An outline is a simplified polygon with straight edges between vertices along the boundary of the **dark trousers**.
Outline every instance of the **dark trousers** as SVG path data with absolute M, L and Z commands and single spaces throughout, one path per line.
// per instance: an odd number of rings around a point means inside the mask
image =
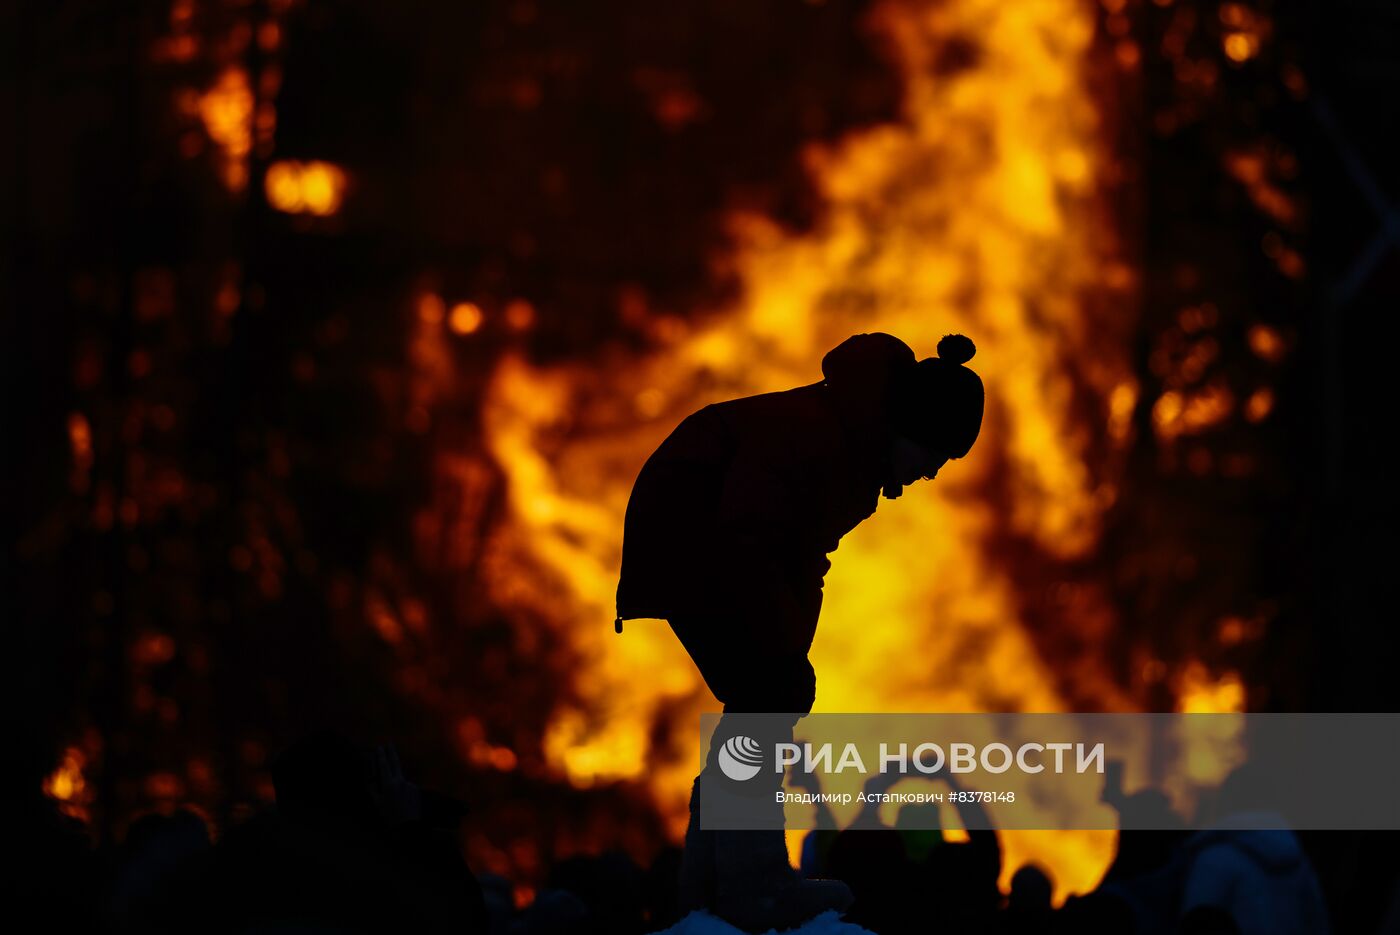
M 751 637 L 742 623 L 709 619 L 675 618 L 669 624 L 695 663 L 710 690 L 723 705 L 725 713 L 778 713 L 805 714 L 810 712 L 815 696 L 815 675 L 805 651 L 765 645 Z
M 777 743 L 792 742 L 795 723 L 812 709 L 815 692 L 815 674 L 804 652 L 764 646 L 737 622 L 706 619 L 676 618 L 669 622 L 690 655 L 711 691 L 724 704 L 724 713 L 711 739 L 709 753 L 699 779 L 717 801 L 721 796 L 726 803 L 723 812 L 735 827 L 782 827 L 782 809 L 774 794 L 782 788 L 782 774 L 775 769 L 774 752 Z M 747 736 L 758 743 L 764 757 L 759 774 L 742 782 L 730 779 L 718 765 L 719 750 L 735 735 Z M 735 717 L 750 714 L 783 715 L 758 719 Z

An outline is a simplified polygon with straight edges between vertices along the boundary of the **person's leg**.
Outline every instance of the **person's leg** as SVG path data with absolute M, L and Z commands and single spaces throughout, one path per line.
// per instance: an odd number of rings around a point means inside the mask
M 690 803 L 690 818 L 685 837 L 680 882 L 680 905 L 683 911 L 713 908 L 717 885 L 715 852 L 716 830 L 703 826 L 702 815 L 740 815 L 740 826 L 782 828 L 782 806 L 775 803 L 774 792 L 781 788 L 781 777 L 772 770 L 771 759 L 747 785 L 726 778 L 717 760 L 723 745 L 743 730 L 734 714 L 793 710 L 798 714 L 810 709 L 815 682 L 805 658 L 776 665 L 759 657 L 764 647 L 756 644 L 753 631 L 734 619 L 705 616 L 671 619 L 670 625 L 695 663 L 711 692 L 726 706 L 712 739 L 709 754 L 693 785 Z M 768 751 L 777 740 L 790 739 L 795 716 L 786 726 L 787 737 L 751 738 Z
M 785 843 L 783 805 L 777 795 L 783 788 L 783 775 L 775 766 L 776 744 L 792 741 L 795 723 L 812 708 L 816 679 L 805 654 L 762 646 L 750 632 L 723 628 L 710 622 L 682 621 L 671 622 L 713 693 L 726 707 L 712 738 L 706 762 L 692 790 L 690 819 L 682 862 L 681 889 L 683 910 L 706 908 L 740 928 L 755 932 L 792 927 L 828 909 L 845 910 L 852 900 L 849 889 L 837 881 L 803 881 L 789 864 Z M 758 754 L 759 768 L 754 775 L 737 778 L 725 773 L 720 753 L 731 740 Z
M 715 889 L 713 907 L 714 913 L 746 931 L 758 932 L 794 926 L 829 909 L 844 911 L 851 903 L 851 891 L 840 881 L 802 880 L 789 863 L 784 831 L 783 774 L 776 766 L 776 744 L 792 741 L 796 722 L 812 708 L 816 679 L 805 655 L 790 654 L 756 659 L 760 669 L 745 681 L 746 688 L 731 698 L 712 738 L 709 757 L 701 776 L 701 826 L 714 826 Z M 747 737 L 758 749 L 761 764 L 757 775 L 735 779 L 726 773 L 719 755 L 725 744 L 738 737 Z
M 775 759 L 778 743 L 792 743 L 795 724 L 813 705 L 816 678 L 806 656 L 790 654 L 778 656 L 752 657 L 728 673 L 733 683 L 725 686 L 724 711 L 711 738 L 707 759 L 701 775 L 705 785 L 722 804 L 709 808 L 702 827 L 751 830 L 784 828 L 783 807 L 778 795 L 782 791 L 784 776 Z M 737 759 L 757 764 L 757 773 L 733 777 L 724 769 L 724 760 L 733 769 Z
M 689 803 L 689 819 L 683 846 L 678 898 L 679 909 L 683 913 L 710 908 L 713 904 L 715 891 L 714 833 L 700 828 L 702 771 L 694 780 Z M 723 648 L 724 638 L 711 631 L 712 620 L 704 618 L 672 618 L 668 623 L 695 663 L 711 692 L 719 699 L 730 681 Z
M 815 695 L 815 675 L 805 654 L 767 646 L 733 621 L 678 619 L 670 624 L 695 662 L 711 691 L 724 705 L 724 712 L 711 738 L 708 756 L 696 783 L 711 786 L 713 796 L 724 798 L 732 807 L 710 811 L 728 827 L 754 828 L 783 826 L 782 809 L 775 794 L 782 789 L 782 773 L 776 769 L 775 754 L 777 743 L 792 741 L 793 728 L 800 717 L 810 711 Z M 745 751 L 756 751 L 761 758 L 757 773 L 741 780 L 729 777 L 720 766 L 720 755 L 727 745 L 738 742 Z M 714 821 L 705 823 L 712 828 L 720 826 Z

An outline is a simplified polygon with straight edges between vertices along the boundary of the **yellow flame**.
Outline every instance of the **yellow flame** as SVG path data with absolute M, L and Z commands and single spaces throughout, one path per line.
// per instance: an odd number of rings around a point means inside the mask
M 1161 787 L 1178 802 L 1194 804 L 1197 796 L 1193 790 L 1217 788 L 1244 759 L 1243 718 L 1226 718 L 1205 726 L 1199 722 L 1190 728 L 1193 735 L 1188 754 L 1179 765 L 1179 772 L 1165 777 Z M 1185 714 L 1240 714 L 1245 711 L 1247 697 L 1243 681 L 1237 672 L 1229 670 L 1215 677 L 1201 662 L 1191 662 L 1178 674 L 1178 710 Z
M 1246 695 L 1244 685 L 1238 673 L 1226 672 L 1218 678 L 1213 677 L 1201 663 L 1193 662 L 1184 669 L 1180 678 L 1178 705 L 1182 713 L 1242 713 L 1245 709 Z
M 736 247 L 727 262 L 744 287 L 742 300 L 697 326 L 659 318 L 647 323 L 660 348 L 646 357 L 611 348 L 597 361 L 541 367 L 507 356 L 492 378 L 482 416 L 490 450 L 507 474 L 509 521 L 486 552 L 486 574 L 498 602 L 560 637 L 578 662 L 577 703 L 558 712 L 544 740 L 547 761 L 577 785 L 616 780 L 644 781 L 679 832 L 697 757 L 696 715 L 714 703 L 665 624 L 639 622 L 618 639 L 610 627 L 624 509 L 632 480 L 646 456 L 684 414 L 710 401 L 812 382 L 822 354 L 853 332 L 894 332 L 925 357 L 944 333 L 964 331 L 979 344 L 975 365 L 990 389 L 987 423 L 974 454 L 880 511 L 843 541 L 827 580 L 823 620 L 811 655 L 818 674 L 818 710 L 925 711 L 1063 709 L 1050 669 L 1028 639 L 1007 568 L 984 544 L 992 531 L 1016 534 L 1054 558 L 1080 558 L 1094 548 L 1107 502 L 1085 461 L 1088 433 L 1075 421 L 1070 364 L 1101 400 L 1104 421 L 1125 421 L 1138 391 L 1126 357 L 1127 318 L 1093 318 L 1082 298 L 1132 281 L 1112 259 L 1115 239 L 1095 185 L 1103 165 L 1097 107 L 1086 89 L 1086 61 L 1095 26 L 1095 8 L 1078 0 L 956 0 L 942 3 L 887 2 L 876 9 L 871 23 L 891 41 L 905 82 L 902 119 L 806 151 L 807 163 L 827 208 L 816 230 L 795 236 L 752 214 L 731 218 Z M 1092 888 L 1113 852 L 1111 832 L 1005 833 L 1006 877 L 1029 859 L 1054 868 L 1059 894 Z M 946 68 L 942 52 L 952 40 L 975 47 L 971 66 Z M 686 754 L 678 758 L 652 746 L 662 718 Z M 993 502 L 987 492 L 994 465 L 1012 491 L 1009 504 Z M 1111 617 L 1104 601 L 1087 595 L 1083 615 L 1102 627 Z M 1106 678 L 1095 687 L 1107 709 L 1127 705 Z

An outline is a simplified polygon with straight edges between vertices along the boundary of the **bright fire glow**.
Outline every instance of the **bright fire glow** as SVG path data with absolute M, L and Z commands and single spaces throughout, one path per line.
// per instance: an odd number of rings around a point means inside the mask
M 462 302 L 452 308 L 449 320 L 449 325 L 454 332 L 465 335 L 474 332 L 479 329 L 483 321 L 483 314 L 481 310 L 476 304 L 469 302 Z
M 319 216 L 328 216 L 336 213 L 340 208 L 347 182 L 346 173 L 336 165 L 320 161 L 301 162 L 293 161 L 280 161 L 268 166 L 265 179 L 265 191 L 270 205 L 277 210 L 289 213 L 307 213 Z
M 59 807 L 68 815 L 84 820 L 88 819 L 87 804 L 91 797 L 84 773 L 87 762 L 87 758 L 82 750 L 76 747 L 68 747 L 64 752 L 62 760 L 52 773 L 44 779 L 42 787 L 45 794 L 59 803 Z
M 252 121 L 255 100 L 247 73 L 242 67 L 230 67 L 222 72 L 216 83 L 200 96 L 198 104 L 199 112 L 209 138 L 219 146 L 222 152 L 224 181 L 231 191 L 242 191 L 247 178 L 247 162 L 252 146 Z
M 625 499 L 644 458 L 684 415 L 708 402 L 813 382 L 823 353 L 854 332 L 881 330 L 897 334 L 924 357 L 944 333 L 963 331 L 978 343 L 974 365 L 990 388 L 987 423 L 973 456 L 881 508 L 835 553 L 813 659 L 818 675 L 818 711 L 1063 710 L 1065 702 L 1027 634 L 1006 560 L 990 545 L 993 535 L 1016 536 L 1053 560 L 1091 555 L 1111 493 L 1100 487 L 1087 460 L 1090 436 L 1124 442 L 1106 426 L 1137 390 L 1128 360 L 1129 314 L 1093 312 L 1107 303 L 1085 299 L 1130 289 L 1133 277 L 1114 259 L 1115 239 L 1098 182 L 1105 162 L 1098 109 L 1085 84 L 1096 9 L 1081 0 L 952 0 L 938 3 L 886 2 L 870 24 L 890 42 L 906 84 L 902 119 L 807 151 L 807 163 L 828 209 L 815 231 L 794 235 L 757 216 L 731 218 L 737 247 L 727 261 L 745 287 L 740 301 L 690 328 L 670 318 L 649 321 L 657 350 L 640 358 L 620 348 L 587 363 L 541 367 L 507 356 L 494 375 L 484 410 L 486 439 L 508 478 L 509 520 L 489 549 L 494 599 L 553 635 L 579 660 L 573 703 L 557 713 L 544 740 L 548 761 L 578 787 L 618 779 L 644 783 L 679 834 L 697 761 L 697 714 L 716 705 L 664 623 L 636 622 L 619 638 L 611 627 Z M 1004 833 L 1006 878 L 1028 859 L 1053 867 L 1059 894 L 1093 888 L 1112 854 L 1113 834 L 1104 832 Z M 1075 674 L 1111 710 L 1130 706 L 1106 677 L 1080 665 Z M 1087 595 L 1079 601 L 1086 634 L 1100 633 L 1114 621 L 1104 598 Z M 1100 401 L 1101 430 L 1084 428 L 1084 389 Z M 975 50 L 965 68 L 944 64 L 950 42 Z M 654 746 L 657 736 L 674 737 L 667 752 Z

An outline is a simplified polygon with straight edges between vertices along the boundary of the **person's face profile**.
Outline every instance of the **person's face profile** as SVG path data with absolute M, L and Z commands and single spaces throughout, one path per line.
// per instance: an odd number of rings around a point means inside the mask
M 937 454 L 926 447 L 903 436 L 897 436 L 893 444 L 891 454 L 894 477 L 900 485 L 907 486 L 920 479 L 933 479 L 948 459 L 946 455 Z

